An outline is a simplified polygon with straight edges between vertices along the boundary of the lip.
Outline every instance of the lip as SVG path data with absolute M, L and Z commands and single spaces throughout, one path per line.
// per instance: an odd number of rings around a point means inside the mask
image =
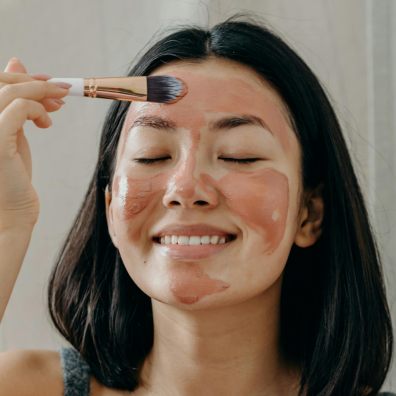
M 157 240 L 162 236 L 168 235 L 191 236 L 202 236 L 209 235 L 207 236 L 217 235 L 227 237 L 233 236 L 232 237 L 236 236 L 236 234 L 220 228 L 208 224 L 201 223 L 197 224 L 193 224 L 189 225 L 185 224 L 171 224 L 163 228 L 157 232 L 153 235 L 153 239 Z

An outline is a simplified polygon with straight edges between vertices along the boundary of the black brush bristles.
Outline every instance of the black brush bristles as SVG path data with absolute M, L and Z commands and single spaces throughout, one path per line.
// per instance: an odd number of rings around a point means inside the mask
M 147 76 L 147 102 L 172 103 L 177 101 L 186 94 L 187 88 L 183 81 L 177 78 L 170 76 Z

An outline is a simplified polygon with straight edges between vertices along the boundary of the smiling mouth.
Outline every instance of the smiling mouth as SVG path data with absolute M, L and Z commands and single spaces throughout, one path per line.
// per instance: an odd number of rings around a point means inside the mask
M 181 240 L 177 240 L 173 239 L 167 243 L 161 243 L 161 237 L 153 237 L 152 239 L 155 243 L 163 245 L 169 245 L 192 246 L 208 246 L 219 245 L 229 243 L 237 239 L 237 235 L 233 234 L 228 234 L 228 235 L 224 237 L 224 241 L 216 240 L 211 239 L 209 243 L 207 240 L 199 243 L 195 240 L 193 244 L 189 239 L 187 241 L 188 236 L 179 236 L 183 239 Z M 194 236 L 195 238 L 198 236 Z

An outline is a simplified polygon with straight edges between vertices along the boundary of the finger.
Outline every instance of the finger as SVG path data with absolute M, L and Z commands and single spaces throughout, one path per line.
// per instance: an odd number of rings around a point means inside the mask
M 46 81 L 51 78 L 52 78 L 52 76 L 45 74 L 38 74 L 30 75 L 23 73 L 0 72 L 0 81 L 1 83 L 10 84 L 22 82 L 26 82 L 36 80 Z
M 23 82 L 33 81 L 33 78 L 29 75 L 24 73 L 8 72 L 0 72 L 0 82 L 6 84 L 12 84 L 16 83 Z
M 10 58 L 4 70 L 6 72 L 12 72 L 14 67 L 16 67 L 12 65 L 18 62 L 17 58 Z
M 32 78 L 40 80 L 46 81 L 51 78 L 53 77 L 47 74 L 43 74 L 41 73 L 39 74 L 35 74 L 31 75 Z
M 27 74 L 27 71 L 25 67 L 19 59 L 15 58 L 13 58 L 17 60 L 13 62 L 13 71 L 17 73 L 23 73 Z
M 23 129 L 22 128 L 18 131 L 17 136 L 17 149 L 21 157 L 29 177 L 30 182 L 32 179 L 32 158 L 30 148 L 27 140 L 24 133 Z
M 1 82 L 4 82 L 10 84 L 22 82 L 27 82 L 37 80 L 46 81 L 52 77 L 46 74 L 38 74 L 30 76 L 26 74 L 16 73 L 12 73 L 0 72 L 0 84 L 0 88 L 3 86 Z M 49 113 L 57 110 L 65 103 L 60 103 L 51 99 L 43 99 L 41 102 Z
M 0 89 L 2 85 L 1 82 L 8 84 L 13 84 L 23 82 L 27 82 L 35 80 L 47 81 L 49 79 L 53 77 L 47 74 L 37 74 L 29 76 L 26 69 L 20 60 L 16 58 L 11 58 L 6 67 L 6 72 L 0 72 Z M 48 99 L 44 99 L 40 102 L 45 106 L 46 111 L 51 112 L 58 110 L 65 103 L 59 102 L 56 100 Z
M 68 93 L 68 89 L 62 88 L 52 83 L 41 81 L 36 80 L 29 82 L 12 84 L 8 84 L 0 88 L 0 113 L 13 101 L 18 98 L 31 99 L 35 100 L 40 101 L 45 98 L 54 98 L 59 99 L 63 97 Z
M 26 69 L 19 59 L 13 57 L 8 62 L 5 69 L 5 73 L 1 73 L 2 77 L 0 77 L 0 87 L 3 86 L 2 82 L 6 83 L 12 83 L 24 81 L 28 81 L 33 80 L 25 73 L 27 73 Z M 9 72 L 12 75 L 8 75 Z M 4 78 L 4 81 L 1 79 Z
M 8 151 L 10 146 L 10 142 L 16 142 L 16 135 L 26 121 L 27 120 L 31 120 L 35 122 L 37 126 L 44 128 L 48 127 L 53 123 L 41 103 L 32 100 L 17 98 L 2 112 L 0 114 L 0 156 L 6 154 L 10 154 Z M 16 150 L 16 146 L 12 149 Z M 6 152 L 2 152 L 2 150 L 6 150 Z M 11 152 L 12 156 L 15 152 Z
M 17 58 L 14 57 L 10 59 L 5 69 L 5 72 L 18 73 L 27 73 L 27 71 L 22 62 Z
M 46 98 L 41 101 L 47 112 L 53 112 L 60 109 L 65 103 L 63 100 L 59 99 L 50 99 Z
M 65 102 L 59 99 L 43 99 L 41 102 L 44 106 L 47 112 L 52 112 L 58 110 Z M 51 78 L 53 77 L 47 74 L 33 74 L 35 75 L 31 75 L 31 77 L 37 80 L 46 81 Z

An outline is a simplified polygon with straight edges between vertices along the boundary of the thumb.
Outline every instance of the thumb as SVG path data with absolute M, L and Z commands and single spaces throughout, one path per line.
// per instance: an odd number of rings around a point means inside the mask
M 10 59 L 4 71 L 6 72 L 15 73 L 27 73 L 27 70 L 18 58 L 17 58 L 14 57 Z

